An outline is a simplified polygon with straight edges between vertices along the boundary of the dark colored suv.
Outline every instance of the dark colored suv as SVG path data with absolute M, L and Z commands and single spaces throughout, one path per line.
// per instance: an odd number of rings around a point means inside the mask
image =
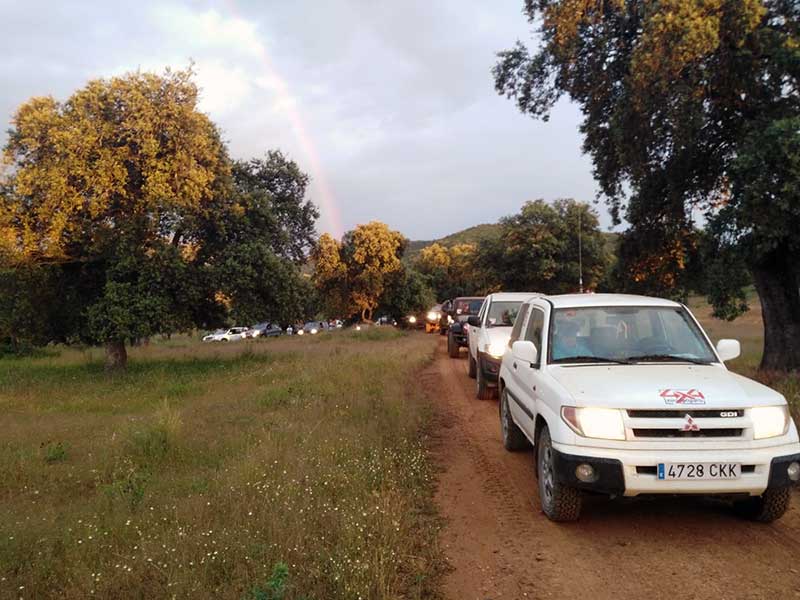
M 448 339 L 447 341 L 448 353 L 451 358 L 459 358 L 460 347 L 467 347 L 468 343 L 467 330 L 467 321 L 469 317 L 478 314 L 484 301 L 484 297 L 457 297 L 449 304 L 448 317 L 449 326 L 447 332 Z

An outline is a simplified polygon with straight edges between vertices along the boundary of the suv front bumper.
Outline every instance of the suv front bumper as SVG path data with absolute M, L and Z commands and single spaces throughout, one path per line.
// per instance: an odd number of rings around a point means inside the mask
M 790 463 L 800 461 L 800 454 L 797 443 L 767 448 L 734 450 L 619 450 L 610 452 L 599 449 L 553 443 L 556 476 L 559 481 L 569 486 L 613 495 L 636 496 L 642 494 L 746 494 L 756 496 L 763 494 L 767 488 L 786 487 L 798 483 L 789 480 L 787 470 Z M 737 463 L 743 465 L 740 479 L 716 480 L 659 480 L 656 473 L 657 463 Z M 590 464 L 598 475 L 594 482 L 583 482 L 576 477 L 575 468 L 582 464 Z
M 497 384 L 502 359 L 497 359 L 485 353 L 478 353 L 478 368 L 480 368 L 483 376 L 486 381 L 493 384 Z

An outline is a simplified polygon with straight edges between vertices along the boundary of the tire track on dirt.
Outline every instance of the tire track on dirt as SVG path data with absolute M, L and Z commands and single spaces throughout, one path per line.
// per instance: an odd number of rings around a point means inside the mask
M 780 522 L 766 526 L 738 520 L 723 503 L 698 499 L 614 500 L 588 498 L 581 521 L 574 524 L 553 524 L 544 517 L 537 502 L 532 452 L 507 453 L 501 445 L 496 401 L 476 400 L 473 381 L 467 377 L 466 360 L 451 360 L 440 345 L 434 363 L 422 379 L 436 407 L 440 423 L 437 450 L 442 471 L 436 499 L 447 521 L 441 541 L 453 570 L 445 577 L 445 596 L 452 599 L 549 598 L 590 597 L 594 600 L 609 598 L 800 598 L 800 512 L 797 495 L 789 512 Z

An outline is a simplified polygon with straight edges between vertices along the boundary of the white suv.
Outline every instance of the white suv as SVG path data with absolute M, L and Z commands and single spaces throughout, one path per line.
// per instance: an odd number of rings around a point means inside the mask
M 479 399 L 491 399 L 496 391 L 501 360 L 511 334 L 511 330 L 522 302 L 538 294 L 523 292 L 521 293 L 494 293 L 487 296 L 478 314 L 468 318 L 469 329 L 468 333 L 469 377 L 476 379 L 476 394 Z
M 668 300 L 624 295 L 589 294 L 540 297 L 522 304 L 500 369 L 500 419 L 505 448 L 512 450 L 534 445 L 539 494 L 543 512 L 554 521 L 567 521 L 579 518 L 582 489 L 612 496 L 650 494 L 709 494 L 731 496 L 738 512 L 755 520 L 769 522 L 781 517 L 790 503 L 790 487 L 800 479 L 800 443 L 784 397 L 772 389 L 727 370 L 722 362 L 739 356 L 740 348 L 737 340 L 720 340 L 715 348 L 686 306 Z

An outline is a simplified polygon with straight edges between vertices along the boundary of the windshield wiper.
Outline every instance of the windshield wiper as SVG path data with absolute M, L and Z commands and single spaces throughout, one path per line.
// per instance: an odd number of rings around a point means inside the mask
M 628 361 L 664 361 L 687 362 L 699 365 L 709 365 L 710 361 L 695 358 L 669 354 L 646 354 L 648 355 L 629 356 Z
M 608 357 L 584 355 L 577 356 L 572 356 L 556 359 L 552 361 L 553 364 L 565 362 L 586 362 L 609 363 L 629 365 L 634 363 L 627 359 L 617 359 Z

